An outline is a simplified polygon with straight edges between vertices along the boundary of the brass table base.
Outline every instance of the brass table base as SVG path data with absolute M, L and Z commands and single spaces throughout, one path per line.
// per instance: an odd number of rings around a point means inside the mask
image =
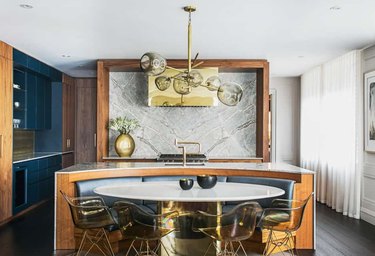
M 173 211 L 178 211 L 180 216 L 179 226 L 176 227 L 176 231 L 163 238 L 162 241 L 168 251 L 168 255 L 163 248 L 160 255 L 165 256 L 180 256 L 203 255 L 212 242 L 212 239 L 199 232 L 194 232 L 192 229 L 192 223 L 193 219 L 192 214 L 199 210 L 214 214 L 221 214 L 222 207 L 220 202 L 183 202 L 168 201 L 164 202 L 159 202 L 158 208 L 158 212 L 161 213 Z M 206 255 L 214 256 L 216 253 L 215 247 L 211 247 Z

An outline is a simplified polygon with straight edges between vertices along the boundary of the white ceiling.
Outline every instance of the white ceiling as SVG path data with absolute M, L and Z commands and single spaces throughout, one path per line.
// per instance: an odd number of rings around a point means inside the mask
M 193 53 L 200 51 L 200 58 L 218 58 L 269 59 L 271 66 L 271 76 L 298 76 L 310 68 L 333 58 L 353 49 L 359 49 L 375 42 L 375 0 L 207 0 L 203 1 L 191 0 L 62 0 L 0 0 L 0 39 L 25 52 L 73 76 L 95 76 L 95 63 L 96 59 L 119 58 L 140 58 L 142 54 L 148 51 L 159 52 L 167 58 L 186 58 L 187 40 L 187 14 L 180 8 L 190 4 L 196 5 L 198 9 L 192 16 L 193 28 Z M 33 9 L 20 8 L 19 4 L 31 4 Z M 340 6 L 341 10 L 329 10 L 334 6 Z M 62 55 L 70 55 L 70 58 L 63 58 Z

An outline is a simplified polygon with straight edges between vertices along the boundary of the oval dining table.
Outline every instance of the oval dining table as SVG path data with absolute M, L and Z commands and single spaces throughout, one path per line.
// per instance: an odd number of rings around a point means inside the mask
M 177 211 L 182 215 L 200 210 L 208 212 L 212 214 L 222 214 L 222 206 L 224 202 L 251 201 L 260 199 L 277 197 L 283 195 L 285 191 L 276 187 L 261 185 L 242 183 L 218 182 L 215 187 L 208 189 L 202 189 L 195 183 L 191 190 L 182 190 L 179 185 L 179 181 L 155 181 L 153 182 L 131 182 L 120 184 L 101 186 L 94 189 L 94 192 L 99 195 L 119 198 L 155 201 L 158 201 L 158 213 L 162 213 L 170 211 Z M 211 241 L 210 239 L 194 232 L 189 232 L 189 228 L 190 224 L 188 218 L 184 223 L 186 231 L 180 228 L 180 232 L 172 233 L 163 239 L 163 242 L 166 246 L 170 255 L 202 255 L 205 250 Z M 216 251 L 212 251 L 209 255 L 215 255 Z M 164 251 L 160 255 L 166 255 Z

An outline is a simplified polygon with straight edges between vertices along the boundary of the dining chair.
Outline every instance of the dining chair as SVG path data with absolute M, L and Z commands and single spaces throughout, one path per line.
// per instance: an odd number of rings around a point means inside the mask
M 84 246 L 87 241 L 91 244 L 85 255 L 87 255 L 95 246 L 104 255 L 109 255 L 114 256 L 114 253 L 107 235 L 108 230 L 111 230 L 116 224 L 108 206 L 106 206 L 102 198 L 97 196 L 83 197 L 69 197 L 64 192 L 60 191 L 63 197 L 69 205 L 74 225 L 78 228 L 84 230 L 82 239 L 77 252 L 76 255 L 79 256 L 83 250 Z
M 132 202 L 126 201 L 119 201 L 114 203 L 113 208 L 117 215 L 115 218 L 117 221 L 120 230 L 124 237 L 132 239 L 131 243 L 127 251 L 126 256 L 130 253 L 132 249 L 135 251 L 136 255 L 149 255 L 158 256 L 158 250 L 162 247 L 169 256 L 169 252 L 160 239 L 176 230 L 178 213 L 177 211 L 160 214 L 152 214 L 145 211 Z M 141 241 L 138 250 L 135 245 L 136 240 Z M 150 246 L 150 242 L 156 242 L 155 247 Z
M 207 255 L 212 245 L 218 253 L 215 255 L 226 256 L 237 256 L 240 249 L 243 251 L 244 255 L 247 255 L 246 251 L 243 246 L 241 241 L 243 241 L 251 237 L 254 233 L 256 222 L 257 214 L 261 212 L 262 210 L 261 206 L 256 202 L 247 202 L 240 204 L 227 213 L 216 215 L 200 211 L 196 212 L 193 221 L 193 230 L 201 232 L 213 239 L 212 243 L 208 246 L 204 255 Z M 237 247 L 234 246 L 235 243 L 239 243 Z
M 264 209 L 260 220 L 258 225 L 260 228 L 269 230 L 269 233 L 266 245 L 264 250 L 263 255 L 267 256 L 272 254 L 275 250 L 277 248 L 284 254 L 285 247 L 291 255 L 295 255 L 293 248 L 294 248 L 298 256 L 298 252 L 295 246 L 295 242 L 293 236 L 293 232 L 297 231 L 301 225 L 305 208 L 309 200 L 313 195 L 315 193 L 311 193 L 305 200 L 294 200 L 276 199 L 271 203 L 271 207 Z M 280 237 L 276 237 L 275 231 L 284 233 L 284 236 Z

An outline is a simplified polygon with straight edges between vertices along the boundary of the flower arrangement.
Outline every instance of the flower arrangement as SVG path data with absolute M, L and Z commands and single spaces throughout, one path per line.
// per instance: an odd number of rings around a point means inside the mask
M 130 119 L 126 117 L 116 117 L 118 118 L 110 119 L 109 121 L 108 128 L 112 130 L 114 130 L 120 132 L 120 134 L 128 134 L 137 128 L 140 127 L 139 122 L 135 119 Z

